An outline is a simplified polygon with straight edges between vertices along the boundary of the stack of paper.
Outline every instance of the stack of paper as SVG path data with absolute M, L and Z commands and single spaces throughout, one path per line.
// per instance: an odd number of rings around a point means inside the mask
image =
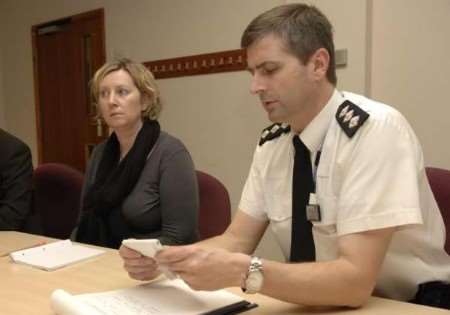
M 104 250 L 96 249 L 85 246 L 73 244 L 70 240 L 61 240 L 63 241 L 58 241 L 48 244 L 14 252 L 10 254 L 10 256 L 14 262 L 21 263 L 42 269 L 50 271 L 99 255 L 105 252 Z
M 213 315 L 234 314 L 257 306 L 252 304 L 238 296 L 224 290 L 212 291 L 195 291 L 191 289 L 180 279 L 171 281 L 166 279 L 161 281 L 119 290 L 97 293 L 77 295 L 73 296 L 63 290 L 59 289 L 53 292 L 51 298 L 51 305 L 54 311 L 59 315 L 100 315 L 104 314 L 131 315 L 191 315 L 205 314 Z

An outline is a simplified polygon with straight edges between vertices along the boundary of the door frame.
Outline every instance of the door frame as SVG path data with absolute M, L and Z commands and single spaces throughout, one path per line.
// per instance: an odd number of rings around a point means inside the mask
M 37 44 L 38 30 L 43 27 L 60 24 L 62 22 L 73 21 L 92 18 L 93 16 L 101 20 L 101 33 L 103 46 L 102 48 L 103 60 L 106 60 L 105 37 L 104 7 L 74 15 L 38 24 L 31 27 L 32 47 L 33 76 L 34 82 L 35 115 L 36 122 L 37 142 L 38 164 L 42 164 L 43 154 L 43 140 L 41 120 L 41 108 L 39 92 L 40 88 L 38 70 L 38 48 Z

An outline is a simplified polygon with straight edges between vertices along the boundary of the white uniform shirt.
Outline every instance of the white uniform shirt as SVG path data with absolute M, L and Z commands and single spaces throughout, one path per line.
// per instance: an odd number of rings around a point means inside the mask
M 337 241 L 339 236 L 388 227 L 399 227 L 393 237 L 380 273 L 375 291 L 377 295 L 403 300 L 411 299 L 416 292 L 418 283 L 435 280 L 450 280 L 450 256 L 444 251 L 445 235 L 444 224 L 426 177 L 421 147 L 413 131 L 403 116 L 391 107 L 352 93 L 335 91 L 328 103 L 299 136 L 310 150 L 312 164 L 321 150 L 320 164 L 313 171 L 316 183 L 317 200 L 321 210 L 321 222 L 312 222 L 317 261 L 326 261 L 338 258 Z M 286 259 L 290 256 L 292 205 L 292 183 L 294 156 L 292 141 L 294 135 L 291 131 L 257 146 L 250 171 L 242 195 L 239 208 L 249 215 L 261 220 L 270 220 L 271 227 Z M 371 115 L 351 138 L 345 134 L 335 117 L 338 107 L 347 99 Z

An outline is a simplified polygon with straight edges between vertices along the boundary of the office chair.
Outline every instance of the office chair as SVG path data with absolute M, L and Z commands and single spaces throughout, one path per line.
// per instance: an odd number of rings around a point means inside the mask
M 34 197 L 33 206 L 35 211 L 39 217 L 42 229 L 42 234 L 46 236 L 63 239 L 69 238 L 72 231 L 77 223 L 80 205 L 80 199 L 84 175 L 77 170 L 64 164 L 56 163 L 45 163 L 38 166 L 35 170 L 33 175 Z
M 231 219 L 231 209 L 229 195 L 225 186 L 216 178 L 208 174 L 201 171 L 196 171 L 197 175 L 199 190 L 200 207 L 199 208 L 199 232 L 201 240 L 222 234 L 226 229 L 230 223 Z
M 446 238 L 445 249 L 448 254 L 450 254 L 450 170 L 432 167 L 426 167 L 426 171 L 427 177 L 436 200 L 442 215 L 446 229 Z

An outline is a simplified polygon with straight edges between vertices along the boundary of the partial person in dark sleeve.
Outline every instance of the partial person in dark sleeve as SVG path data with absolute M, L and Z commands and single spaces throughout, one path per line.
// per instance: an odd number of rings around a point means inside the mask
M 124 59 L 103 65 L 94 76 L 91 87 L 93 99 L 99 114 L 113 132 L 109 138 L 95 148 L 86 173 L 82 197 L 82 207 L 80 223 L 73 234 L 77 241 L 115 248 L 119 247 L 124 238 L 158 238 L 162 244 L 185 244 L 195 242 L 198 237 L 198 189 L 194 165 L 189 153 L 181 141 L 161 130 L 157 120 L 161 109 L 159 92 L 153 75 L 141 64 Z
M 29 214 L 31 206 L 31 192 L 32 174 L 33 170 L 31 153 L 29 147 L 19 139 L 0 128 L 0 230 L 19 230 L 23 225 L 25 220 Z

